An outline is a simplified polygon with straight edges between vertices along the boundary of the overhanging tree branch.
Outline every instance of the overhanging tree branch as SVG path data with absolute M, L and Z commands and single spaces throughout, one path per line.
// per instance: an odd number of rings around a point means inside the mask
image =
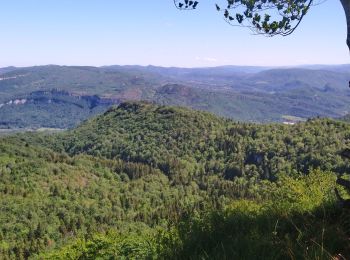
M 262 34 L 270 36 L 280 35 L 285 36 L 290 35 L 299 25 L 301 21 L 307 13 L 310 8 L 314 4 L 316 0 L 222 0 L 223 4 L 215 4 L 216 10 L 222 13 L 226 21 L 231 25 L 248 27 L 257 34 Z M 199 3 L 197 1 L 181 0 L 174 0 L 174 3 L 177 8 L 183 10 L 192 10 L 196 8 Z

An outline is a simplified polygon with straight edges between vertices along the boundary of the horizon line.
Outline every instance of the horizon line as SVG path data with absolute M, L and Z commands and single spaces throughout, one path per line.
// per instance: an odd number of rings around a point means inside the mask
M 12 68 L 16 68 L 21 69 L 19 68 L 42 67 L 54 66 L 65 67 L 85 67 L 104 68 L 116 66 L 125 67 L 148 67 L 171 68 L 179 68 L 188 69 L 209 68 L 232 67 L 245 67 L 250 68 L 254 67 L 259 68 L 286 68 L 316 66 L 349 66 L 350 64 L 350 63 L 332 63 L 328 64 L 309 64 L 287 65 L 240 65 L 232 64 L 212 66 L 195 66 L 191 67 L 181 66 L 172 66 L 156 65 L 150 64 L 146 65 L 134 64 L 119 64 L 103 65 L 99 66 L 95 65 L 75 65 L 53 64 L 38 64 L 26 66 L 14 66 L 16 65 L 1 66 L 0 69 Z

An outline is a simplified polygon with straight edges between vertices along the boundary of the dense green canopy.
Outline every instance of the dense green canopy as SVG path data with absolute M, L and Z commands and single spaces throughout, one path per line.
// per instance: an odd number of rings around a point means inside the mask
M 146 103 L 123 103 L 118 107 L 109 109 L 105 114 L 85 122 L 76 129 L 56 134 L 28 133 L 0 138 L 0 259 L 40 258 L 49 259 L 116 259 L 188 259 L 260 259 L 283 258 L 315 258 L 322 259 L 339 253 L 349 257 L 345 218 L 349 216 L 337 206 L 334 192 L 336 175 L 340 176 L 349 169 L 349 162 L 342 160 L 338 152 L 348 146 L 350 138 L 350 123 L 325 119 L 315 119 L 292 126 L 279 124 L 260 125 L 234 122 L 207 113 L 175 107 L 159 106 Z

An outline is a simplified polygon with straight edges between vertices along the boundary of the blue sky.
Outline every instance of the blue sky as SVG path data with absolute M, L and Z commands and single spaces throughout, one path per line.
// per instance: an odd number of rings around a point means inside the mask
M 203 66 L 236 65 L 269 65 L 332 64 L 350 63 L 350 57 L 345 42 L 346 27 L 344 14 L 339 0 L 329 0 L 321 5 L 313 7 L 296 32 L 292 36 L 267 38 L 263 36 L 254 36 L 249 29 L 230 26 L 224 22 L 220 14 L 215 11 L 214 1 L 202 0 L 198 9 L 190 12 L 177 10 L 174 6 L 172 0 L 48 0 L 0 0 L 0 67 L 9 66 L 25 66 L 51 64 L 70 65 L 92 65 L 96 66 L 118 64 L 130 64 L 192 67 Z

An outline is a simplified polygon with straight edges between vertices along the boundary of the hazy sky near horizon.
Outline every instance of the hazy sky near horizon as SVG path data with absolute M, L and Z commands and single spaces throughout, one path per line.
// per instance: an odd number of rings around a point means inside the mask
M 229 65 L 248 65 L 271 66 L 311 64 L 339 64 L 350 63 L 350 56 L 345 43 L 346 26 L 344 13 L 339 0 L 329 0 L 321 5 L 313 7 L 295 33 L 287 37 L 275 37 L 271 38 L 253 35 L 249 29 L 230 26 L 222 18 L 221 14 L 215 11 L 214 1 L 201 0 L 197 11 L 180 11 L 175 8 L 172 0 L 131 1 L 113 0 L 0 0 L 0 67 L 10 66 L 25 66 L 51 64 L 68 65 L 90 65 L 97 66 L 117 64 L 123 65 L 129 64 L 191 67 Z

